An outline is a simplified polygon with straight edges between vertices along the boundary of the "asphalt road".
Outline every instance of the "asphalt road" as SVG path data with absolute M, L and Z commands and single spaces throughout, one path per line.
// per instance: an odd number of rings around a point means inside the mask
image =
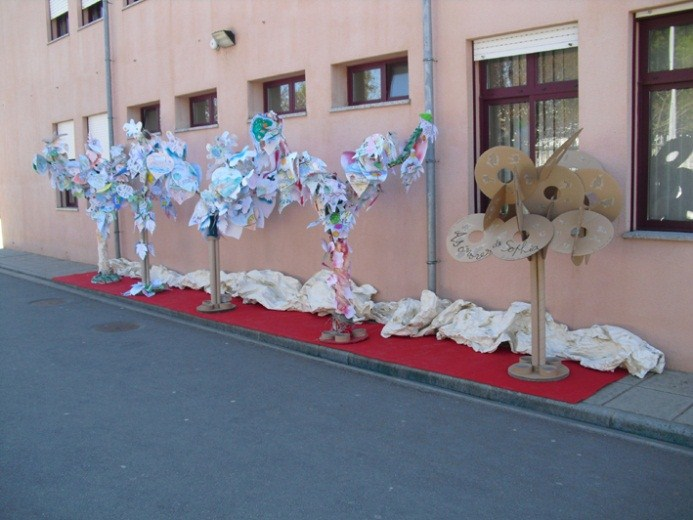
M 91 298 L 0 273 L 0 519 L 398 519 L 689 519 L 693 517 L 693 451 L 382 377 Z

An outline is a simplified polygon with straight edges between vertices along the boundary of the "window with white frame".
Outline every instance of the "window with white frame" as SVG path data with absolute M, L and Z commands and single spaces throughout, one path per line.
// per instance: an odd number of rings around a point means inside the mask
M 58 122 L 54 128 L 55 132 L 58 136 L 58 142 L 64 145 L 67 150 L 69 160 L 76 158 L 75 137 L 74 123 L 73 119 L 68 121 Z M 58 191 L 57 203 L 57 207 L 63 209 L 75 209 L 79 206 L 76 198 L 70 191 L 64 190 Z
M 50 40 L 52 41 L 69 34 L 68 15 L 68 0 L 49 0 L 50 30 Z
M 653 13 L 656 16 L 636 15 L 636 86 L 635 167 L 636 200 L 635 223 L 638 230 L 693 232 L 693 10 L 678 12 Z
M 106 159 L 110 159 L 110 149 L 111 145 L 110 138 L 109 125 L 107 113 L 102 113 L 87 117 L 87 124 L 88 134 L 90 138 L 97 139 L 100 141 L 102 148 L 102 157 Z

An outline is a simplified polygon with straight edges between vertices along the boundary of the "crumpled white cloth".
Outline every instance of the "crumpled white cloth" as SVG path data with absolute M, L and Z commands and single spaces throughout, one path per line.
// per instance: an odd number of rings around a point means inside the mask
M 422 291 L 420 300 L 406 298 L 396 302 L 373 302 L 372 298 L 378 291 L 369 284 L 358 286 L 352 281 L 353 300 L 357 315 L 356 321 L 372 320 L 384 325 L 381 333 L 382 337 L 435 335 L 439 339 L 449 339 L 472 348 L 478 352 L 493 352 L 503 343 L 508 343 L 513 352 L 531 354 L 531 305 L 525 302 L 513 302 L 506 311 L 486 310 L 466 300 L 449 301 L 438 297 L 431 291 Z M 578 361 L 583 366 L 602 371 L 612 371 L 620 366 L 641 379 L 650 371 L 660 373 L 664 370 L 665 358 L 663 353 L 637 336 L 622 328 L 608 325 L 595 325 L 586 329 L 570 330 L 563 324 L 557 323 L 548 312 L 546 318 L 546 355 Z M 326 315 L 335 311 L 334 289 L 326 283 L 331 271 L 324 268 L 303 284 L 296 279 L 272 270 L 257 270 L 235 273 L 220 273 L 221 292 L 242 298 L 245 303 L 254 302 L 272 310 L 291 310 Z M 151 266 L 150 275 L 171 287 L 210 290 L 209 272 L 203 269 L 182 275 L 162 266 Z M 141 263 L 122 259 L 109 260 L 111 270 L 122 276 L 141 277 Z
M 422 329 L 430 325 L 431 323 L 451 302 L 448 300 L 438 298 L 432 291 L 424 290 L 421 294 L 421 301 L 410 298 L 406 298 L 398 302 L 384 326 L 380 334 L 386 338 L 394 335 L 399 336 L 414 336 Z

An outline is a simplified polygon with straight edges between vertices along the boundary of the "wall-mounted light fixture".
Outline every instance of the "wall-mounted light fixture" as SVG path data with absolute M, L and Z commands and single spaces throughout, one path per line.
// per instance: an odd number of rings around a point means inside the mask
M 235 45 L 235 37 L 234 33 L 230 30 L 218 30 L 213 32 L 212 33 L 212 39 L 210 42 L 210 47 L 214 49 L 230 47 Z

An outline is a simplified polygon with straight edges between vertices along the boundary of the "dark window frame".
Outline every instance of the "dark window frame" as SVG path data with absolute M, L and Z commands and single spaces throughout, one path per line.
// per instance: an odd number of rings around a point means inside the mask
M 151 133 L 161 133 L 160 105 L 159 103 L 148 105 L 140 108 L 140 120 L 143 125 L 143 129 L 145 129 Z M 152 111 L 157 110 L 157 125 L 156 129 L 146 127 L 145 124 L 147 117 L 146 116 L 148 111 Z
M 479 128 L 480 136 L 478 157 L 491 147 L 489 141 L 489 110 L 491 106 L 518 103 L 528 103 L 529 129 L 536 129 L 536 111 L 537 103 L 549 100 L 572 99 L 579 99 L 578 79 L 552 82 L 540 82 L 538 77 L 540 56 L 544 53 L 539 52 L 524 55 L 526 59 L 526 74 L 527 80 L 525 85 L 506 87 L 487 88 L 487 68 L 489 61 L 479 61 L 479 85 L 478 108 Z M 533 161 L 536 154 L 537 134 L 532 130 L 529 134 L 529 150 L 527 154 Z M 485 211 L 490 200 L 476 187 L 478 211 Z
M 50 31 L 51 29 L 51 42 L 58 39 L 69 34 L 69 23 L 68 12 L 66 12 L 52 19 L 51 20 Z
M 58 209 L 78 209 L 78 202 L 77 198 L 71 191 L 67 190 L 58 190 Z
M 217 99 L 217 93 L 215 91 L 209 93 L 190 97 L 189 100 L 190 122 L 190 128 L 218 124 Z M 202 122 L 195 122 L 193 106 L 196 102 L 206 101 L 207 103 L 208 112 L 210 115 L 210 120 L 206 120 Z
M 682 12 L 636 20 L 636 33 L 637 37 L 635 77 L 634 83 L 637 90 L 635 107 L 636 123 L 634 127 L 634 162 L 635 170 L 633 187 L 635 208 L 634 215 L 635 228 L 644 231 L 679 232 L 693 232 L 693 221 L 657 220 L 648 218 L 649 202 L 649 168 L 650 130 L 649 97 L 652 92 L 685 88 L 693 88 L 693 68 L 648 72 L 649 44 L 649 30 L 677 25 L 686 25 L 693 24 L 693 11 Z
M 399 65 L 407 65 L 407 77 L 409 72 L 408 67 L 408 57 L 403 57 L 394 59 L 377 61 L 354 65 L 347 67 L 348 97 L 348 105 L 353 106 L 409 99 L 409 88 L 407 88 L 407 94 L 403 96 L 394 96 L 390 95 L 391 72 L 393 67 Z M 381 85 L 381 97 L 378 99 L 374 99 L 359 101 L 354 101 L 354 74 L 360 72 L 372 69 L 380 69 Z M 384 77 L 385 85 L 381 84 Z
M 140 1 L 141 0 L 124 0 L 124 7 L 127 7 L 136 3 Z
M 103 0 L 100 1 L 87 7 L 82 9 L 82 26 L 88 25 L 102 19 L 103 17 Z
M 489 134 L 488 107 L 495 105 L 518 103 L 528 103 L 529 128 L 536 128 L 536 106 L 537 102 L 555 99 L 578 99 L 578 80 L 572 80 L 544 83 L 538 82 L 538 60 L 541 53 L 526 54 L 526 66 L 527 84 L 520 86 L 493 88 L 486 88 L 487 80 L 487 61 L 480 62 L 480 92 L 479 96 L 480 140 L 480 155 L 489 148 Z M 528 154 L 532 158 L 534 158 L 537 138 L 536 133 L 532 132 L 529 137 L 530 148 Z
M 264 112 L 267 112 L 272 109 L 269 106 L 269 89 L 279 86 L 285 85 L 289 85 L 289 110 L 283 111 L 274 110 L 278 115 L 304 112 L 306 111 L 306 107 L 296 109 L 295 88 L 297 83 L 306 82 L 305 75 L 299 75 L 297 76 L 270 81 L 263 83 L 263 94 Z

